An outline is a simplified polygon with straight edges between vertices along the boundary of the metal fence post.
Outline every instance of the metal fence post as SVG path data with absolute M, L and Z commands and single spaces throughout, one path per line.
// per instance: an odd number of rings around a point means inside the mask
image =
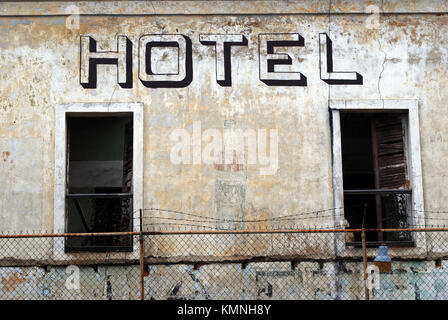
M 144 283 L 144 278 L 145 274 L 144 265 L 144 240 L 143 236 L 142 219 L 143 210 L 141 208 L 140 211 L 140 218 L 139 216 L 140 224 L 140 232 L 139 236 L 140 252 L 140 282 L 141 300 L 145 300 Z
M 367 256 L 366 241 L 365 224 L 366 220 L 366 216 L 367 204 L 365 204 L 364 207 L 363 213 L 362 234 L 362 244 L 363 254 L 364 274 L 364 279 L 365 295 L 365 299 L 368 300 L 370 299 L 370 294 L 369 289 L 367 285 L 367 281 L 368 277 L 367 272 Z

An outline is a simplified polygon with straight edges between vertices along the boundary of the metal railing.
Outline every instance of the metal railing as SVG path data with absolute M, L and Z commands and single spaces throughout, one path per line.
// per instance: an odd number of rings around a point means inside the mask
M 373 261 L 378 255 L 378 248 L 368 248 L 366 238 L 368 233 L 404 231 L 401 229 L 355 229 L 333 228 L 323 229 L 291 228 L 236 230 L 176 229 L 171 226 L 159 227 L 149 230 L 142 227 L 141 231 L 128 232 L 82 233 L 0 234 L 0 299 L 238 299 L 448 299 L 448 271 L 444 264 L 448 257 L 448 227 L 420 228 L 406 228 L 415 238 L 415 247 L 389 248 L 390 270 L 371 272 L 378 262 Z M 66 252 L 63 244 L 66 239 L 76 237 L 102 237 L 107 236 L 133 237 L 133 252 L 86 252 L 78 253 Z M 345 240 L 350 233 L 361 234 L 362 247 L 348 246 Z
M 366 227 L 382 229 L 383 228 L 399 228 L 404 229 L 412 226 L 411 204 L 412 189 L 362 189 L 360 190 L 344 190 L 345 204 L 345 215 L 355 221 L 353 227 L 362 227 L 362 223 L 366 223 Z M 410 233 L 405 231 L 401 231 L 386 233 L 380 231 L 375 234 L 371 232 L 371 238 L 366 240 L 370 246 L 385 244 L 392 246 L 414 246 L 414 241 Z M 359 238 L 351 244 L 358 245 L 362 242 Z M 366 219 L 365 215 L 366 215 L 372 219 Z

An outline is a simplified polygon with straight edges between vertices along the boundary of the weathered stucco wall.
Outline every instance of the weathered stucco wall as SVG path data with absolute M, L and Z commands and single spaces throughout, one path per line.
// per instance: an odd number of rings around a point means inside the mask
M 243 270 L 240 264 L 215 264 L 205 265 L 197 270 L 191 265 L 150 265 L 144 284 L 146 299 L 170 299 L 203 300 L 207 299 L 234 300 L 285 300 L 289 299 L 300 300 L 328 300 L 339 299 L 364 300 L 363 265 L 359 262 L 328 262 L 319 264 L 315 262 L 301 262 L 291 269 L 291 262 L 273 262 L 269 263 L 248 263 Z M 0 268 L 0 299 L 36 299 L 40 300 L 73 299 L 119 300 L 140 298 L 140 284 L 139 265 L 125 267 L 119 266 L 80 267 L 79 288 L 67 286 L 72 271 L 62 267 L 40 268 L 36 267 L 14 268 Z M 380 273 L 379 287 L 370 293 L 370 300 L 444 300 L 448 298 L 446 289 L 448 285 L 446 267 L 436 268 L 434 261 L 394 262 L 390 273 Z
M 82 3 L 79 29 L 67 29 L 65 10 L 61 3 L 28 4 L 6 3 L 0 8 L 0 77 L 2 81 L 0 88 L 0 231 L 53 231 L 54 163 L 55 108 L 57 104 L 80 102 L 142 102 L 144 106 L 144 208 L 159 208 L 195 213 L 203 216 L 236 219 L 262 219 L 297 213 L 333 208 L 331 136 L 331 126 L 328 108 L 328 99 L 418 99 L 425 209 L 431 211 L 444 211 L 448 190 L 444 185 L 446 179 L 445 160 L 448 154 L 447 104 L 447 29 L 446 2 L 418 1 L 412 4 L 394 1 L 385 1 L 379 29 L 367 29 L 363 6 L 380 3 L 337 1 L 332 4 L 332 14 L 328 14 L 329 2 L 302 2 L 301 7 L 292 0 L 275 6 L 249 1 L 237 4 L 242 7 L 239 16 L 227 1 L 212 4 L 201 1 L 194 2 L 188 15 L 174 14 L 175 3 L 153 2 L 154 8 L 135 11 L 143 3 Z M 224 122 L 233 121 L 236 129 L 277 129 L 279 134 L 278 169 L 274 175 L 259 175 L 260 165 L 249 165 L 237 172 L 225 172 L 212 165 L 175 165 L 170 160 L 170 134 L 174 129 L 185 128 L 191 133 L 194 121 L 201 121 L 202 129 L 224 129 Z M 193 54 L 193 81 L 185 88 L 145 88 L 138 78 L 138 39 L 142 34 L 183 34 L 191 38 Z M 259 80 L 258 37 L 262 33 L 299 33 L 305 40 L 304 47 L 288 48 L 296 68 L 307 77 L 307 87 L 268 86 Z M 98 84 L 96 89 L 85 89 L 79 84 L 80 35 L 89 35 L 97 41 L 99 51 L 117 50 L 116 35 L 125 35 L 133 42 L 133 88 L 123 89 L 117 83 L 116 66 L 98 66 Z M 199 42 L 199 33 L 242 34 L 248 39 L 248 45 L 232 48 L 232 87 L 222 87 L 216 83 L 214 49 Z M 328 85 L 319 78 L 319 32 L 326 32 L 332 40 L 335 70 L 357 71 L 363 76 L 363 85 Z M 328 216 L 318 219 L 296 220 L 295 224 L 311 226 L 332 225 L 333 217 Z M 237 193 L 230 204 L 223 198 L 223 186 L 236 186 Z M 443 218 L 445 214 L 426 212 L 426 218 Z M 260 227 L 271 227 L 267 221 Z M 153 213 L 145 211 L 146 219 Z

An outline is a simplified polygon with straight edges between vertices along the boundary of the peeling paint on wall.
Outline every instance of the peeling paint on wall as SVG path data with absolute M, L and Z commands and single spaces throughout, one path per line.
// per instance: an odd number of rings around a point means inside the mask
M 55 156 L 55 105 L 63 103 L 142 102 L 144 106 L 144 208 L 159 208 L 239 221 L 251 219 L 265 220 L 256 227 L 271 228 L 270 218 L 333 208 L 331 136 L 328 100 L 417 99 L 419 111 L 424 195 L 428 221 L 447 218 L 445 200 L 448 195 L 445 170 L 448 151 L 447 105 L 448 23 L 446 2 L 429 0 L 409 5 L 404 2 L 385 1 L 379 29 L 365 29 L 365 6 L 369 1 L 332 1 L 332 11 L 339 14 L 327 15 L 329 3 L 309 1 L 304 5 L 293 2 L 241 1 L 237 4 L 225 1 L 212 6 L 200 1 L 190 1 L 186 4 L 156 1 L 152 9 L 143 2 L 135 1 L 112 8 L 102 2 L 89 1 L 80 4 L 81 13 L 98 13 L 81 16 L 79 29 L 66 28 L 65 9 L 71 2 L 43 2 L 20 4 L 5 3 L 0 9 L 0 80 L 0 231 L 53 231 Z M 193 78 L 189 86 L 174 88 L 146 88 L 139 79 L 138 63 L 133 62 L 132 75 L 133 88 L 123 88 L 118 83 L 117 65 L 99 65 L 97 69 L 97 87 L 86 90 L 80 83 L 80 37 L 89 36 L 95 39 L 98 51 L 117 51 L 117 35 L 122 35 L 133 44 L 132 60 L 138 61 L 138 45 L 141 34 L 182 34 L 191 39 Z M 175 165 L 169 161 L 170 133 L 177 128 L 190 129 L 195 121 L 201 121 L 203 128 L 221 128 L 235 124 L 244 128 L 279 129 L 279 168 L 275 175 L 260 177 L 258 167 L 239 162 L 225 168 L 214 164 Z M 332 286 L 313 287 L 313 298 L 359 298 L 363 288 L 348 288 L 351 278 L 359 275 L 357 267 L 349 263 L 286 270 L 253 271 L 250 264 L 243 272 L 230 264 L 221 268 L 237 273 L 241 283 L 251 283 L 253 291 L 235 292 L 223 285 L 219 292 L 235 296 L 269 298 L 277 297 L 276 281 L 291 282 L 290 295 L 299 294 L 304 274 L 312 274 L 313 279 L 323 279 L 330 274 L 337 274 L 338 280 Z M 306 75 L 307 86 L 270 86 L 260 80 L 259 34 L 301 34 L 304 40 L 303 46 L 283 48 L 290 56 L 292 71 Z M 207 267 L 198 271 L 190 270 L 188 265 L 175 266 L 151 266 L 149 275 L 145 280 L 149 295 L 156 298 L 213 297 Z M 382 278 L 383 297 L 446 298 L 443 290 L 446 285 L 439 271 L 423 272 L 427 268 L 420 263 L 404 265 Z M 51 299 L 56 298 L 63 272 L 56 268 L 46 273 L 41 268 L 2 269 L 2 294 L 14 294 L 37 285 L 40 289 L 36 297 Z M 200 241 L 188 248 L 178 247 L 173 239 L 158 239 L 157 245 L 147 246 L 147 256 L 157 262 L 186 257 L 192 261 L 199 254 L 227 259 L 239 253 L 247 243 L 236 237 L 218 251 L 201 252 Z M 247 40 L 247 46 L 232 46 L 232 86 L 222 86 L 217 82 L 216 55 L 224 53 L 200 42 L 200 34 L 236 34 Z M 107 272 L 84 269 L 84 273 L 95 278 L 95 284 L 72 297 L 114 298 L 134 295 L 117 269 L 109 268 Z M 335 71 L 354 70 L 363 77 L 362 85 L 330 86 L 322 80 L 319 36 L 326 33 L 331 40 Z M 290 254 L 304 238 L 284 235 L 267 237 L 255 247 L 259 255 Z M 1 252 L 2 259 L 44 259 L 52 254 L 51 241 L 43 252 L 24 246 L 13 258 L 9 252 Z M 310 239 L 299 254 L 310 255 L 318 251 L 330 259 L 335 251 L 333 237 L 326 243 Z M 427 247 L 422 251 L 447 252 L 440 243 L 427 234 Z M 320 218 L 297 221 L 312 226 L 330 225 L 334 220 Z M 151 286 L 155 276 L 165 283 L 163 290 Z M 432 289 L 424 289 L 420 279 L 431 279 Z M 167 52 L 158 55 L 159 62 L 170 60 Z M 401 269 L 408 278 L 398 278 Z M 247 227 L 242 222 L 234 227 Z

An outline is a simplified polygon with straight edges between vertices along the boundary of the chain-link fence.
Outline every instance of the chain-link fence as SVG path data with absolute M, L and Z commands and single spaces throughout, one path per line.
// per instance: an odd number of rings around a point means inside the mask
M 167 226 L 149 231 L 87 234 L 0 234 L 0 299 L 179 299 L 308 299 L 356 299 L 448 299 L 448 228 L 390 229 L 279 229 L 211 230 L 202 229 L 176 230 Z M 114 247 L 108 248 L 103 246 L 83 248 L 81 243 L 113 243 Z M 102 241 L 105 236 L 116 240 Z M 379 243 L 377 238 L 390 239 Z M 400 234 L 406 241 L 400 241 Z
M 0 299 L 41 299 L 45 300 L 62 299 L 140 299 L 140 269 L 139 254 L 133 252 L 126 245 L 121 248 L 115 246 L 111 252 L 104 248 L 96 248 L 89 251 L 73 249 L 73 244 L 88 241 L 94 241 L 100 238 L 99 242 L 107 237 L 118 237 L 134 243 L 134 249 L 138 247 L 139 237 L 132 233 L 120 233 L 111 235 L 103 234 L 69 234 L 65 235 L 49 234 L 16 234 L 12 235 L 1 234 L 0 239 Z

